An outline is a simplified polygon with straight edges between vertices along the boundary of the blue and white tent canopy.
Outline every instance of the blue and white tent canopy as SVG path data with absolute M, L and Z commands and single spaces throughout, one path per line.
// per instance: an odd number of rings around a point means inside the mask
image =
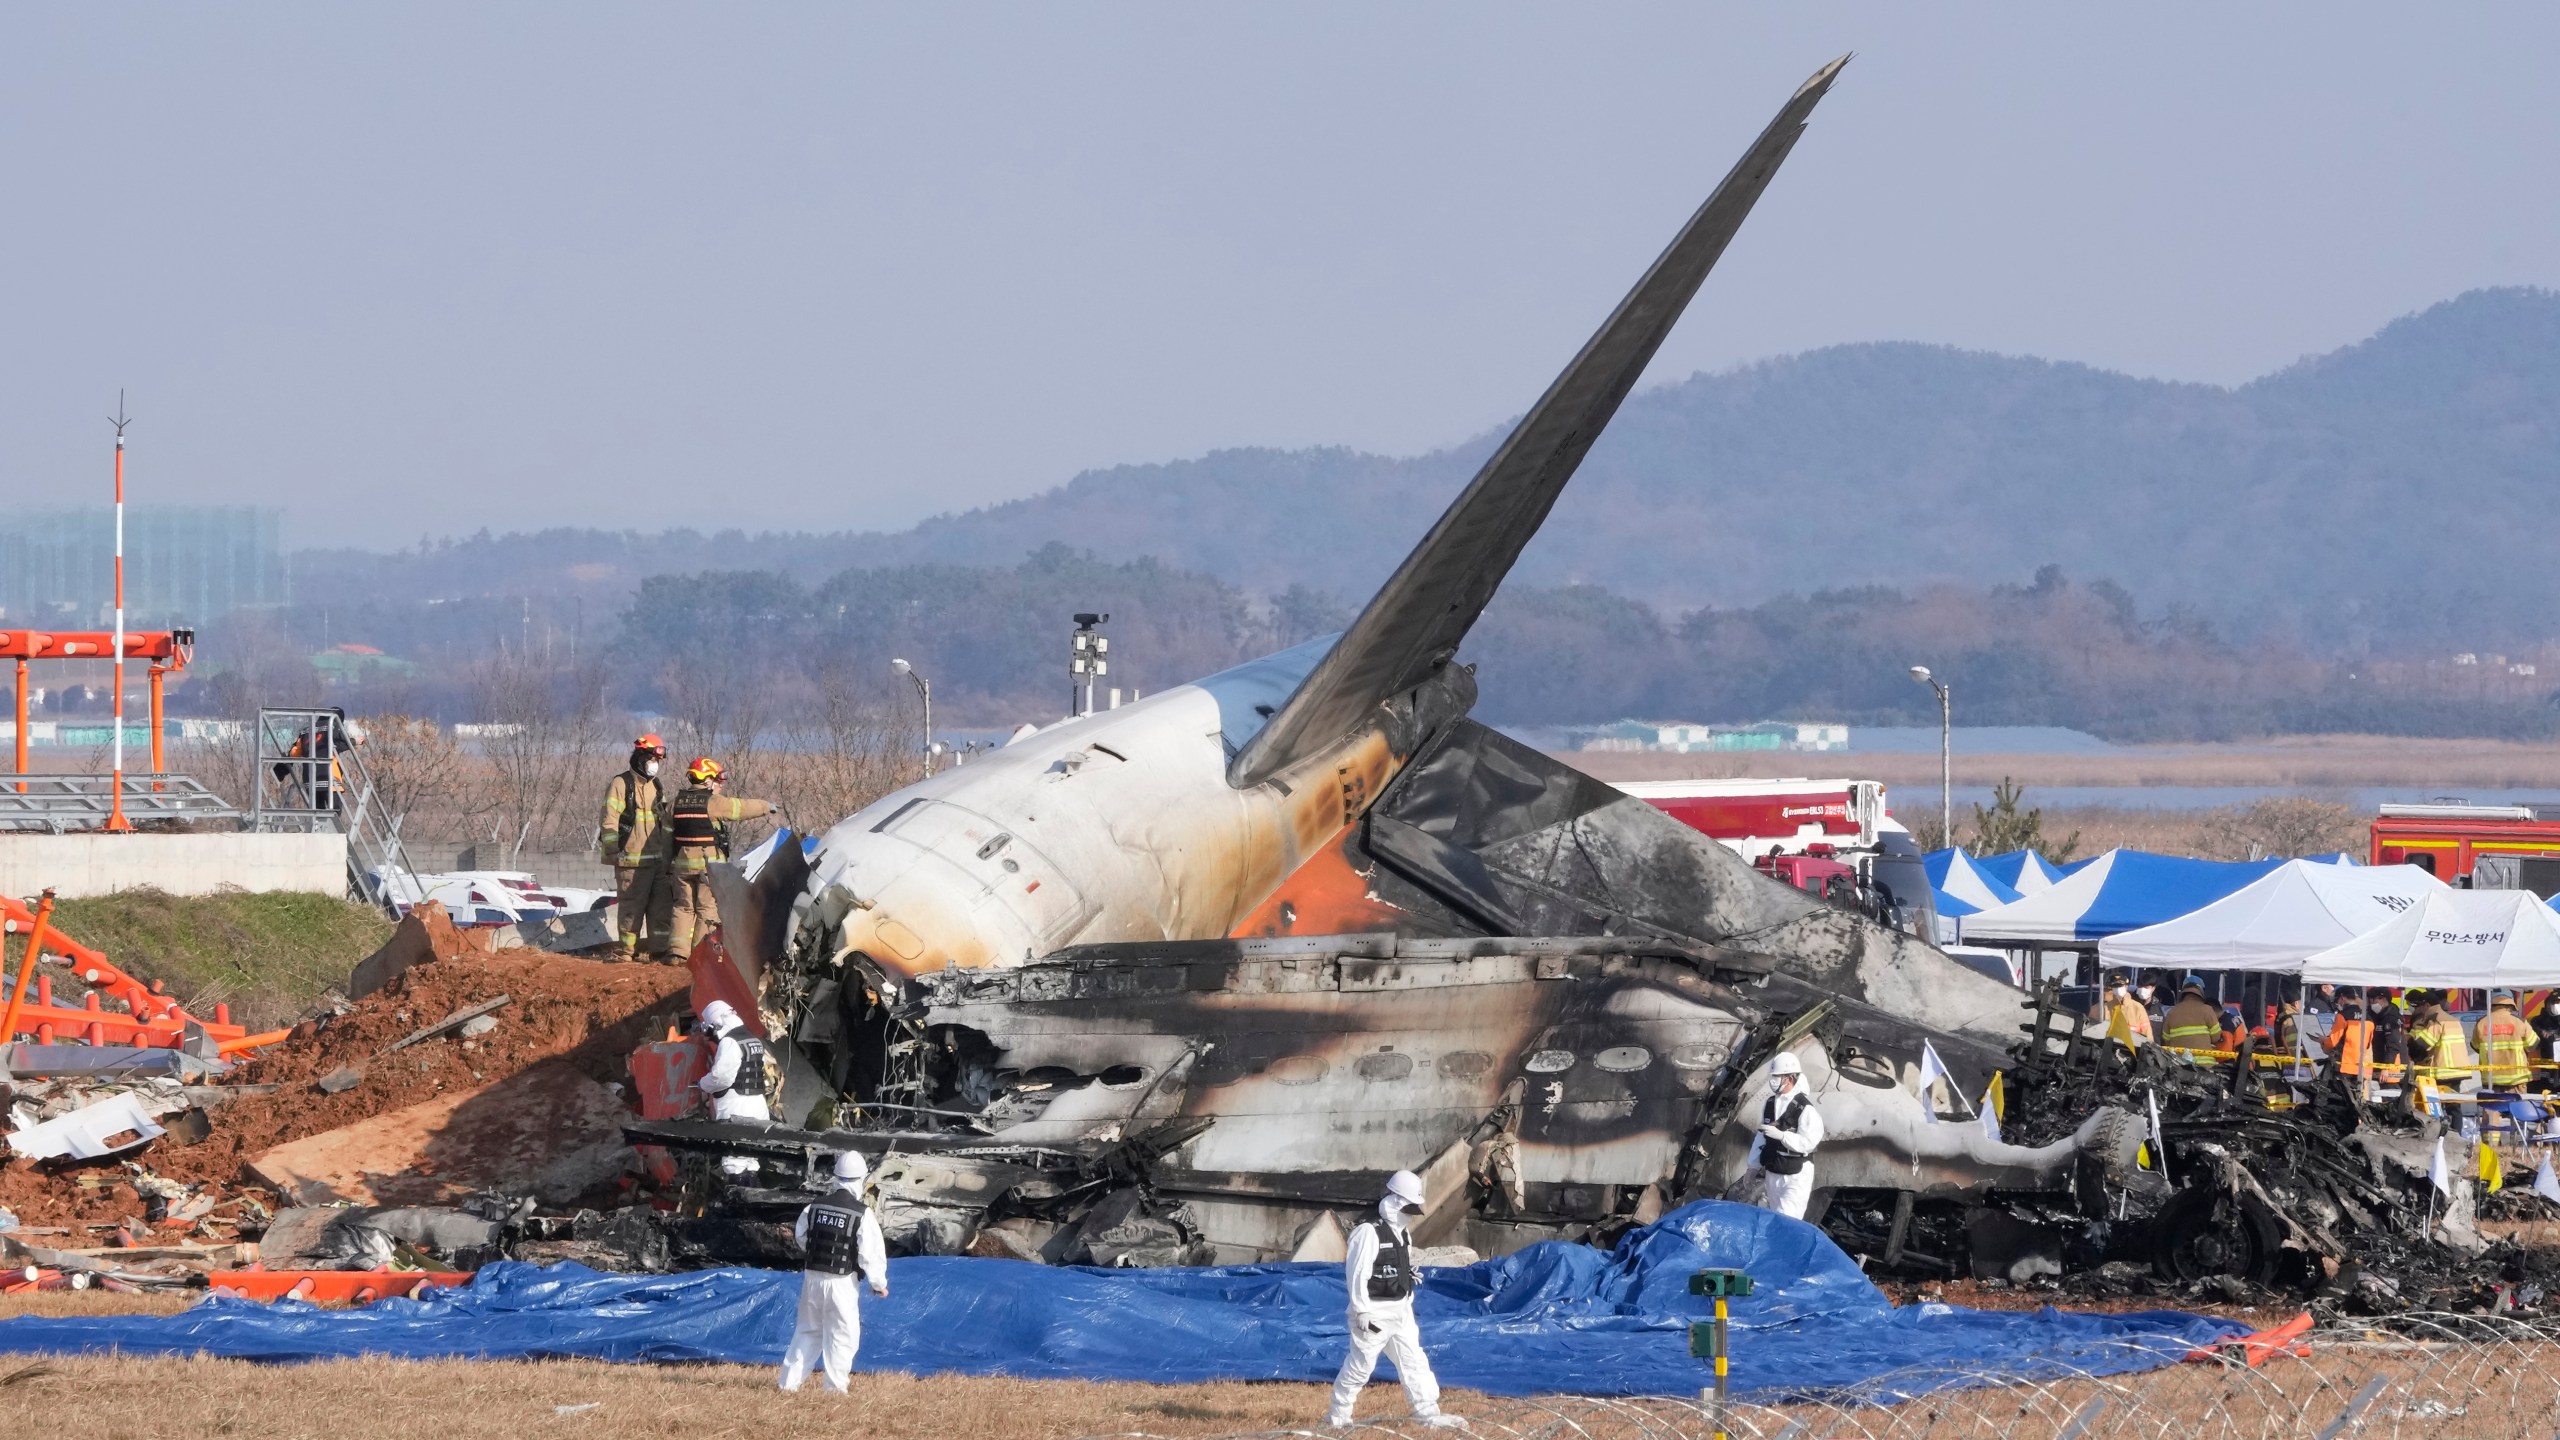
M 2363 867 L 2322 857 L 2291 860 L 2246 886 L 2185 916 L 2108 937 L 2100 945 L 2100 956 L 2110 969 L 2299 971 L 2307 958 L 2384 926 L 2448 886 L 2428 871 L 2408 865 Z
M 1963 934 L 1970 943 L 2045 945 L 2071 945 L 2162 922 L 2195 911 L 2240 889 L 2286 862 L 2218 862 L 2115 849 L 2101 855 L 2045 889 L 2013 903 L 1965 918 Z
M 2018 850 L 1984 858 L 1976 862 L 1982 869 L 2021 896 L 2035 894 L 2060 881 L 2069 871 L 2054 864 L 2034 850 Z
M 2016 890 L 1985 872 L 1979 863 L 1961 849 L 1951 848 L 1932 852 L 1924 857 L 1924 865 L 1935 894 L 1935 910 L 1941 917 L 1958 918 L 2012 903 L 2021 898 Z

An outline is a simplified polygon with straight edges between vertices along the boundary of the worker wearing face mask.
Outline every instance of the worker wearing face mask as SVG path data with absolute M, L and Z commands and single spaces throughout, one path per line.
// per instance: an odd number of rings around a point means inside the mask
M 2153 1032 L 2151 1018 L 2143 1001 L 2134 994 L 2127 977 L 2120 972 L 2108 976 L 2101 1001 L 2089 1017 L 2103 1026 L 2108 1037 L 2131 1050 L 2152 1042 Z
M 1759 1171 L 1763 1177 L 1764 1207 L 1798 1220 L 1803 1219 L 1813 1187 L 1811 1156 L 1825 1137 L 1821 1115 L 1804 1088 L 1802 1065 L 1793 1052 L 1781 1052 L 1772 1063 L 1768 1098 L 1763 1104 L 1760 1123 L 1750 1150 L 1747 1169 Z
M 666 822 L 664 792 L 658 777 L 667 752 L 663 738 L 650 732 L 636 737 L 626 770 L 608 782 L 598 837 L 600 859 L 616 871 L 618 943 L 607 959 L 630 960 L 638 953 L 662 960 L 670 954 L 674 891 L 668 868 L 672 852 L 672 829 Z
M 701 1010 L 702 1031 L 716 1037 L 717 1043 L 709 1068 L 695 1085 L 708 1098 L 714 1120 L 770 1122 L 769 1096 L 773 1088 L 767 1049 L 726 1002 L 713 1000 Z M 758 1163 L 749 1156 L 727 1155 L 720 1160 L 721 1171 L 735 1181 L 751 1180 L 757 1173 Z
M 860 1153 L 844 1152 L 833 1161 L 834 1188 L 800 1212 L 793 1231 L 805 1255 L 803 1283 L 795 1330 L 782 1362 L 779 1389 L 797 1392 L 814 1366 L 822 1371 L 825 1389 L 844 1394 L 860 1340 L 858 1273 L 877 1297 L 887 1297 L 887 1260 L 881 1227 L 861 1193 L 868 1167 Z
M 1424 1210 L 1424 1188 L 1416 1174 L 1400 1170 L 1391 1176 L 1376 1219 L 1359 1223 L 1349 1235 L 1345 1268 L 1348 1296 L 1349 1352 L 1335 1380 L 1326 1426 L 1337 1429 L 1351 1425 L 1358 1396 L 1382 1352 L 1394 1363 L 1416 1420 L 1435 1428 L 1457 1427 L 1465 1422 L 1438 1411 L 1439 1386 L 1421 1344 L 1412 1301 L 1418 1279 L 1407 1221 Z

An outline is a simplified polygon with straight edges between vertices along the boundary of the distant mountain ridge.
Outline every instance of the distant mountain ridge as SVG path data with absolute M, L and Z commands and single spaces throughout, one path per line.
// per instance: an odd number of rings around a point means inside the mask
M 1517 585 L 1597 584 L 1670 613 L 1843 587 L 2013 580 L 2051 562 L 2080 577 L 2117 579 L 2149 608 L 2172 607 L 2239 637 L 2277 637 L 2345 653 L 2512 644 L 2554 633 L 2560 586 L 2537 510 L 2560 491 L 2560 293 L 2499 288 L 2471 292 L 2389 325 L 2367 340 L 2232 388 L 2141 379 L 2078 365 L 1906 343 L 1842 345 L 1679 382 L 1631 397 L 1515 573 Z M 390 556 L 310 551 L 297 564 L 298 599 L 323 599 L 338 585 L 488 592 L 487 587 L 625 595 L 656 571 L 775 568 L 811 579 L 849 567 L 930 563 L 1003 568 L 1056 541 L 1113 561 L 1149 557 L 1272 595 L 1297 585 L 1356 600 L 1383 579 L 1499 438 L 1502 427 L 1427 455 L 1392 459 L 1335 448 L 1221 450 L 1190 460 L 1100 469 L 1022 501 L 936 518 L 899 534 L 648 536 L 579 531 L 468 541 Z

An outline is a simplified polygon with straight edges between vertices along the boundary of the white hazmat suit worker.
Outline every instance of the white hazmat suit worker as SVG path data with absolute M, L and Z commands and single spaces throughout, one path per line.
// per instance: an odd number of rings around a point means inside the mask
M 770 1122 L 770 1078 L 765 1047 L 726 1001 L 712 1000 L 700 1012 L 702 1029 L 718 1040 L 707 1072 L 695 1084 L 708 1099 L 714 1120 Z M 733 1179 L 751 1179 L 757 1172 L 757 1162 L 749 1156 L 724 1156 L 720 1162 L 723 1173 Z
M 1345 1270 L 1348 1295 L 1349 1352 L 1335 1380 L 1326 1426 L 1337 1429 L 1352 1424 L 1355 1404 L 1382 1352 L 1395 1366 L 1415 1417 L 1434 1428 L 1463 1425 L 1463 1421 L 1438 1411 L 1439 1386 L 1422 1347 L 1412 1299 L 1418 1279 L 1407 1217 L 1422 1213 L 1425 1195 L 1420 1179 L 1411 1171 L 1398 1171 L 1390 1178 L 1376 1218 L 1357 1225 L 1348 1238 Z
M 1824 1138 L 1822 1117 L 1805 1090 L 1801 1063 L 1792 1052 L 1782 1052 L 1772 1063 L 1768 1095 L 1747 1164 L 1763 1176 L 1764 1207 L 1799 1220 L 1803 1219 L 1815 1181 L 1811 1156 Z
M 779 1389 L 797 1392 L 814 1367 L 821 1369 L 825 1389 L 845 1393 L 860 1337 L 857 1272 L 877 1297 L 888 1295 L 886 1249 L 878 1221 L 859 1193 L 868 1170 L 861 1154 L 846 1151 L 834 1160 L 835 1186 L 816 1202 L 802 1209 L 793 1231 L 806 1256 L 796 1327 L 780 1368 Z

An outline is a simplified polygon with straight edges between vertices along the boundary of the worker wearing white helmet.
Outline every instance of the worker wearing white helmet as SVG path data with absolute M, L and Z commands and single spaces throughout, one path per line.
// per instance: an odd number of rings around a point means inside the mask
M 1821 1115 L 1804 1089 L 1803 1067 L 1793 1052 L 1781 1052 L 1771 1064 L 1768 1098 L 1764 1101 L 1760 1123 L 1749 1153 L 1748 1168 L 1762 1174 L 1764 1207 L 1796 1219 L 1804 1218 L 1815 1177 L 1810 1157 L 1825 1137 Z
M 695 1085 L 708 1098 L 714 1120 L 771 1122 L 769 1098 L 772 1082 L 765 1045 L 743 1023 L 732 1005 L 713 999 L 700 1011 L 702 1030 L 718 1041 L 708 1069 Z M 757 1174 L 757 1163 L 752 1157 L 729 1155 L 720 1160 L 722 1172 L 734 1180 L 749 1180 Z
M 825 1389 L 845 1393 L 860 1339 L 858 1273 L 877 1297 L 887 1297 L 887 1260 L 881 1227 L 861 1193 L 868 1167 L 859 1152 L 840 1153 L 832 1166 L 836 1184 L 817 1201 L 801 1210 L 793 1231 L 805 1254 L 803 1282 L 795 1329 L 782 1363 L 778 1387 L 785 1392 L 798 1391 L 814 1366 L 822 1370 Z
M 1433 1428 L 1463 1425 L 1463 1421 L 1438 1411 L 1439 1386 L 1421 1344 L 1413 1303 L 1418 1275 L 1407 1220 L 1423 1212 L 1425 1194 L 1420 1178 L 1410 1171 L 1399 1171 L 1389 1178 L 1377 1219 L 1360 1222 L 1349 1235 L 1345 1268 L 1348 1297 L 1349 1352 L 1335 1380 L 1326 1426 L 1337 1429 L 1352 1424 L 1355 1403 L 1382 1352 L 1394 1363 L 1415 1417 Z

